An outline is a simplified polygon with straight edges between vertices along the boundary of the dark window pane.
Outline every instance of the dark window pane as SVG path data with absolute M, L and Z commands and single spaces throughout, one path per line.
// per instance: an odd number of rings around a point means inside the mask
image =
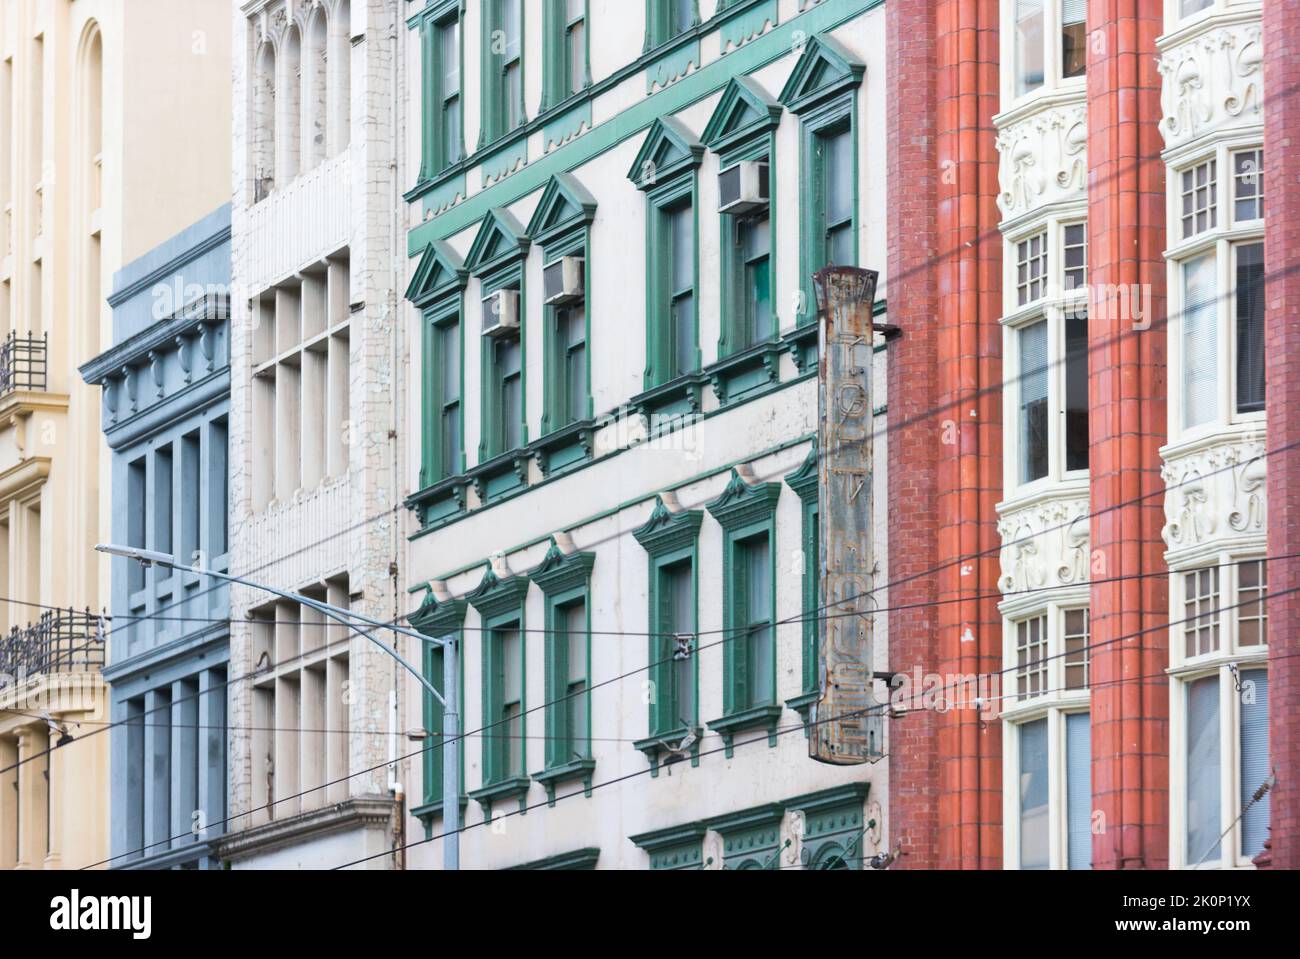
M 1066 348 L 1065 388 L 1066 396 L 1066 470 L 1085 470 L 1089 468 L 1089 409 L 1088 386 L 1088 322 L 1085 316 L 1067 316 L 1065 320 Z
M 1236 247 L 1237 407 L 1239 413 L 1264 411 L 1266 389 L 1264 328 L 1264 246 L 1261 242 Z

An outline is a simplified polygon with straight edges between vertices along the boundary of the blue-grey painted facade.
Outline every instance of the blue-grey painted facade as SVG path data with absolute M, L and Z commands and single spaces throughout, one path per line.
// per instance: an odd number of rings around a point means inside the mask
M 112 541 L 173 554 L 181 564 L 226 571 L 228 546 L 228 483 L 230 212 L 228 204 L 117 272 L 112 295 L 114 345 L 80 370 L 87 382 L 104 388 L 103 429 L 112 454 Z M 210 852 L 227 816 L 227 666 L 229 658 L 229 590 L 215 579 L 112 560 L 112 623 L 105 676 L 111 691 L 113 730 L 111 846 L 114 868 L 212 868 L 218 865 Z

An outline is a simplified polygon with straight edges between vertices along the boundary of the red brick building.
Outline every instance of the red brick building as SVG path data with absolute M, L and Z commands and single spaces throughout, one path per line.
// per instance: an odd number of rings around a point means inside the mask
M 895 672 L 938 674 L 948 695 L 937 708 L 914 699 L 891 723 L 889 816 L 900 868 L 1239 868 L 1300 865 L 1300 749 L 1295 624 L 1300 618 L 1300 546 L 1300 433 L 1300 280 L 1293 272 L 1300 210 L 1294 192 L 1300 153 L 1288 138 L 1300 125 L 1294 86 L 1300 70 L 1283 37 L 1300 36 L 1300 5 L 1245 0 L 890 0 L 888 72 L 891 102 L 906 106 L 890 116 L 890 318 L 907 332 L 890 350 L 890 501 L 937 503 L 934 511 L 890 513 L 890 663 Z M 962 679 L 996 676 L 1001 685 L 973 702 Z

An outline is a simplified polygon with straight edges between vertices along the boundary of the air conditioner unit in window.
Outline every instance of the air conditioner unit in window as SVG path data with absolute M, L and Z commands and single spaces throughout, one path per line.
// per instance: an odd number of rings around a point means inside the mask
M 767 206 L 769 202 L 769 166 L 766 162 L 754 161 L 743 161 L 738 164 L 722 171 L 719 176 L 720 212 L 724 214 L 746 214 Z
M 565 306 L 585 299 L 584 278 L 584 260 L 579 257 L 565 256 L 544 267 L 544 290 L 545 304 L 549 306 Z
M 499 336 L 517 332 L 519 328 L 519 291 L 510 289 L 501 289 L 483 299 L 483 309 L 482 332 L 484 336 Z

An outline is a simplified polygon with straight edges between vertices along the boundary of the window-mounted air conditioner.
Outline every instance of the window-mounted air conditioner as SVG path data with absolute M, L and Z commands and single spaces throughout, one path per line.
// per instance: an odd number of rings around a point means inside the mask
M 499 336 L 517 332 L 519 328 L 519 291 L 510 289 L 501 289 L 483 299 L 483 309 L 482 333 L 486 336 Z
M 719 175 L 720 213 L 737 215 L 749 213 L 767 206 L 769 202 L 769 166 L 766 162 L 754 161 L 744 161 L 723 171 Z
M 584 258 L 565 256 L 544 267 L 544 290 L 545 304 L 549 306 L 563 306 L 578 302 L 585 298 L 584 279 Z

